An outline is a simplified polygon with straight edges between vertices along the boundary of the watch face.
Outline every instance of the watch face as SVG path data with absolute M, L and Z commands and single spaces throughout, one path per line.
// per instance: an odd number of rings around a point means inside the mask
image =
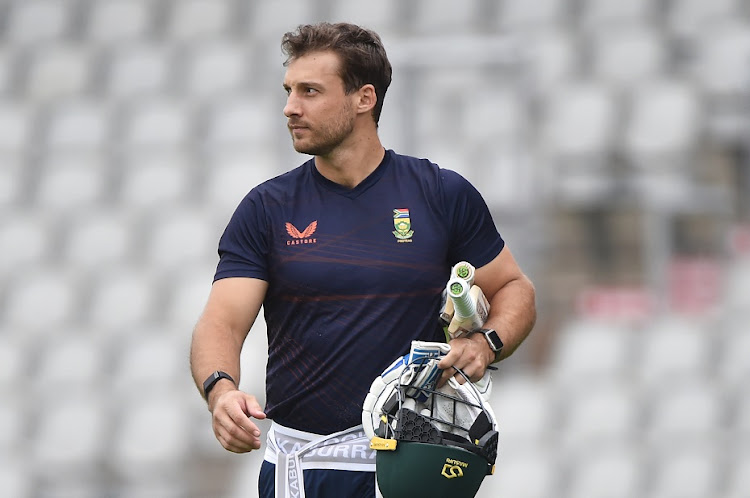
M 490 345 L 494 351 L 499 351 L 502 349 L 503 345 L 502 341 L 496 331 L 492 329 L 486 329 L 484 332 L 485 336 L 490 344 Z

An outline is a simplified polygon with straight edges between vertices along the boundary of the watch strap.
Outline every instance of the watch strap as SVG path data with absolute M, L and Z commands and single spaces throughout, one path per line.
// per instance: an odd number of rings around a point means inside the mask
M 215 371 L 204 381 L 203 386 L 203 391 L 204 399 L 207 400 L 210 392 L 219 380 L 226 379 L 232 382 L 236 387 L 236 383 L 230 375 L 225 372 L 221 371 Z

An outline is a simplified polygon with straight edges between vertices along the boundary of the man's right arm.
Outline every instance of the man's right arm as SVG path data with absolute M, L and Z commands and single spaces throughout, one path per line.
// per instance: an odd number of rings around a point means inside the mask
M 199 391 L 203 395 L 203 382 L 215 371 L 227 372 L 239 385 L 240 379 L 240 355 L 244 341 L 260 310 L 267 288 L 267 281 L 249 278 L 226 278 L 214 282 L 205 308 L 193 332 L 190 356 L 190 364 L 193 378 Z M 240 391 L 228 379 L 220 379 L 214 386 L 207 399 L 208 407 L 212 414 L 214 434 L 227 450 L 240 453 L 260 448 L 260 432 L 251 418 L 263 419 L 265 415 L 255 397 Z

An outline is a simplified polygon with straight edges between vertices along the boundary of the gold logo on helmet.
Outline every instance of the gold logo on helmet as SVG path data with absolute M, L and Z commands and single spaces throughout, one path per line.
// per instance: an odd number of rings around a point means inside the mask
M 453 459 L 447 458 L 442 470 L 441 474 L 448 479 L 463 477 L 463 468 L 468 468 L 468 463 Z

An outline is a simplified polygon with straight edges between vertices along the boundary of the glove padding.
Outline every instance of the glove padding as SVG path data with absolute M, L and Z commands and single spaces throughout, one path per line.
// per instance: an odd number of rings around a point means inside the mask
M 489 369 L 479 382 L 461 384 L 454 378 L 437 390 L 436 385 L 442 371 L 437 365 L 441 358 L 450 351 L 450 344 L 434 342 L 413 341 L 410 353 L 397 359 L 378 377 L 372 383 L 363 405 L 362 420 L 364 431 L 370 439 L 376 436 L 376 432 L 383 420 L 383 407 L 386 402 L 393 403 L 392 397 L 400 386 L 409 386 L 404 392 L 406 398 L 401 400 L 403 408 L 408 408 L 417 412 L 427 413 L 440 420 L 452 421 L 461 427 L 469 428 L 482 411 L 482 406 L 490 415 L 494 425 L 495 418 L 488 401 L 491 390 L 491 378 Z M 463 400 L 471 404 L 457 403 L 442 396 L 432 396 L 420 389 L 434 390 Z M 458 432 L 452 425 L 436 422 L 436 426 L 441 430 L 447 432 Z

